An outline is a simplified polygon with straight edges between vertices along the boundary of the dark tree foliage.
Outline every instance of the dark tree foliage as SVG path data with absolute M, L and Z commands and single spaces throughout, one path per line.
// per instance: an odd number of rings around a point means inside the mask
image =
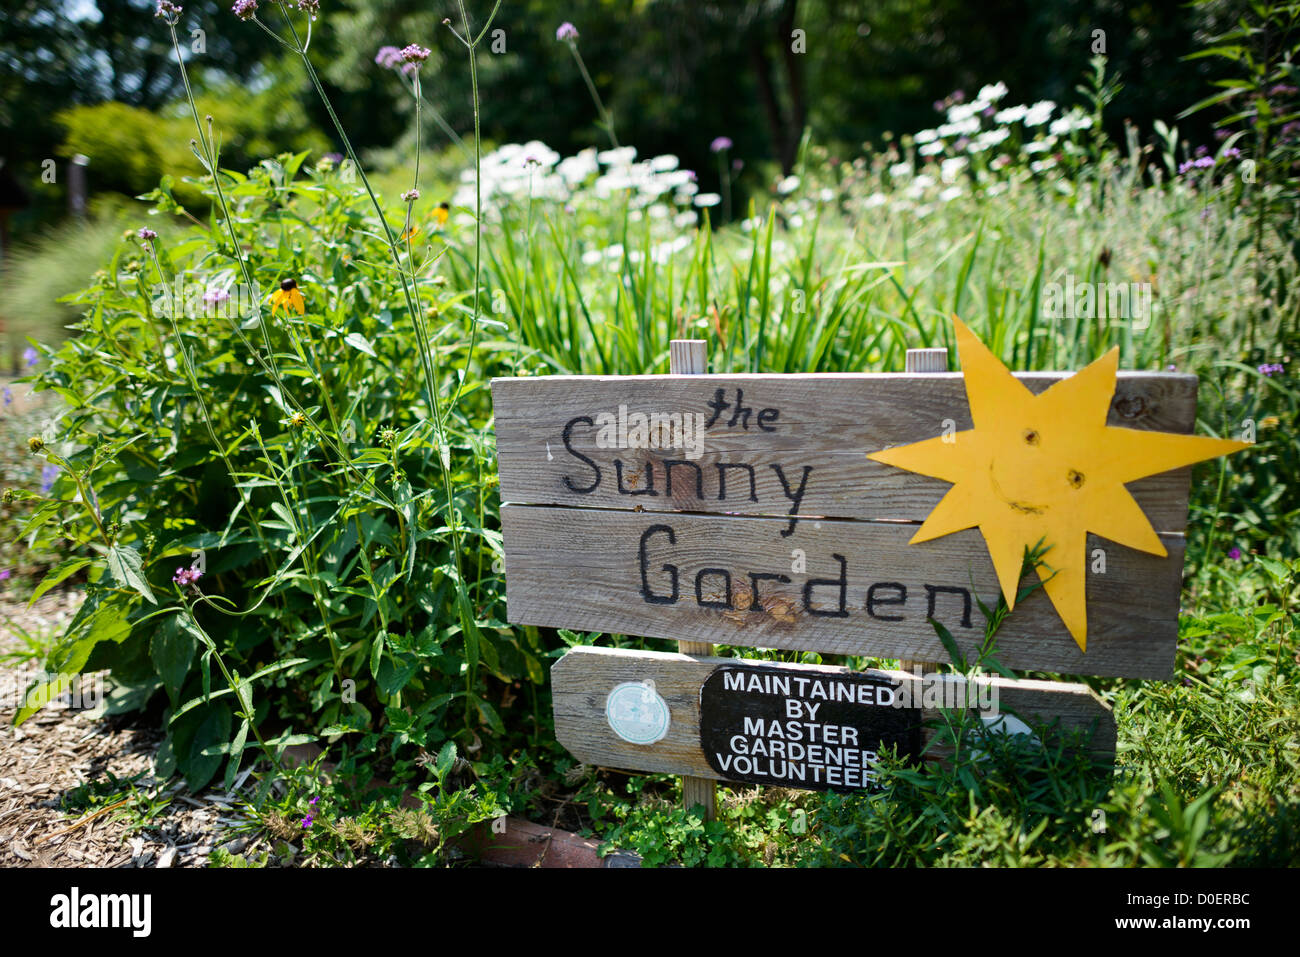
M 183 92 L 167 27 L 156 18 L 153 0 L 96 0 L 82 4 L 36 0 L 6 0 L 0 11 L 0 159 L 29 193 L 55 192 L 40 181 L 41 160 L 58 157 L 65 132 L 55 120 L 56 114 L 70 106 L 112 101 L 155 110 L 175 101 Z M 196 74 L 245 80 L 260 74 L 263 61 L 280 53 L 265 35 L 230 16 L 228 3 L 211 0 L 187 0 L 178 31 L 189 66 Z M 203 29 L 201 37 L 191 34 L 193 29 Z M 201 40 L 202 54 L 192 49 Z
M 1191 6 L 1175 0 L 986 0 L 978 4 L 944 0 L 504 0 L 478 55 L 484 138 L 490 141 L 541 139 L 562 152 L 608 143 L 567 45 L 554 39 L 557 25 L 570 20 L 580 29 L 579 49 L 614 119 L 619 138 L 647 153 L 674 152 L 711 188 L 718 172 L 708 144 L 718 135 L 730 136 L 752 186 L 756 170 L 790 170 L 806 128 L 816 141 L 850 154 L 888 131 L 902 134 L 936 124 L 934 103 L 958 88 L 969 92 L 1001 79 L 1010 89 L 1008 103 L 1050 99 L 1070 104 L 1099 38 L 1124 87 L 1108 112 L 1114 135 L 1128 118 L 1146 133 L 1157 118 L 1169 121 L 1203 94 L 1213 64 L 1185 59 L 1242 0 Z M 6 162 L 26 175 L 62 141 L 53 115 L 69 105 L 113 99 L 152 109 L 176 101 L 179 81 L 165 27 L 154 17 L 152 0 L 96 0 L 79 19 L 75 5 L 9 0 L 0 14 L 0 112 Z M 473 127 L 465 49 L 442 20 L 464 32 L 457 0 L 326 0 L 314 34 L 311 57 L 343 122 L 359 149 L 391 146 L 410 126 L 411 102 L 398 77 L 373 63 L 378 47 L 419 42 L 435 51 L 422 72 L 426 97 L 462 135 Z M 197 83 L 228 77 L 255 82 L 284 50 L 254 25 L 234 18 L 226 0 L 190 0 L 181 23 L 182 41 L 192 43 L 191 30 L 203 29 L 204 53 L 185 52 Z M 301 126 L 334 134 L 324 108 L 311 96 L 303 97 Z M 490 0 L 466 0 L 473 32 L 478 33 L 492 7 Z M 1182 121 L 1184 134 L 1207 140 L 1206 117 Z M 440 147 L 447 139 L 431 121 L 424 124 L 426 144 Z M 280 13 L 268 0 L 261 11 L 269 23 L 278 25 Z

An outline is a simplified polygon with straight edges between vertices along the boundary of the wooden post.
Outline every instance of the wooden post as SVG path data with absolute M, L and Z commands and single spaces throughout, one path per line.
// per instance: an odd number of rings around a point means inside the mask
M 946 348 L 924 348 L 922 349 L 907 349 L 905 360 L 905 372 L 914 373 L 948 372 L 948 353 Z M 900 659 L 900 668 L 904 671 L 911 672 L 918 668 L 923 672 L 935 672 L 941 669 L 943 663 L 939 662 L 906 659 Z
M 675 339 L 670 341 L 670 374 L 705 374 L 707 370 L 707 340 Z M 683 792 L 684 804 L 688 808 L 700 803 L 704 808 L 706 821 L 715 820 L 717 815 L 716 798 L 716 781 L 709 779 L 690 776 L 683 776 Z M 679 641 L 679 649 L 684 654 L 700 656 L 711 656 L 714 652 L 714 645 L 708 642 L 686 641 Z

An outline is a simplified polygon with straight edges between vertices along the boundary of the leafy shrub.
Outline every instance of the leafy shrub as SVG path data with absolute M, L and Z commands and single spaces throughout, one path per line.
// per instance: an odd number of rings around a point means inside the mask
M 438 745 L 458 727 L 505 730 L 487 689 L 512 681 L 543 682 L 537 633 L 505 627 L 494 565 L 499 556 L 488 395 L 478 374 L 461 383 L 469 352 L 460 294 L 434 273 L 438 261 L 419 259 L 416 269 L 427 322 L 438 329 L 433 356 L 445 415 L 442 441 L 428 416 L 414 331 L 362 192 L 328 162 L 302 173 L 303 153 L 265 162 L 246 176 L 224 173 L 232 224 L 244 239 L 260 306 L 216 304 L 225 292 L 240 293 L 224 232 L 160 222 L 158 239 L 122 241 L 101 277 L 75 300 L 86 310 L 75 336 L 50 353 L 36 387 L 55 391 L 68 405 L 57 434 L 34 446 L 62 469 L 48 499 L 34 508 L 26 530 L 70 553 L 41 587 L 75 574 L 87 576 L 87 600 L 50 657 L 54 671 L 113 668 L 112 708 L 140 707 L 157 693 L 166 695 L 168 735 L 159 770 L 180 769 L 197 788 L 226 764 L 229 778 L 262 723 L 277 729 L 267 749 L 298 740 L 295 730 L 336 736 L 378 730 L 393 753 Z M 263 302 L 284 278 L 294 278 L 305 299 L 305 315 Z M 445 489 L 449 488 L 471 582 L 458 584 Z M 180 572 L 193 563 L 202 575 L 194 585 Z
M 159 112 L 113 101 L 90 105 L 78 105 L 59 112 L 55 119 L 66 130 L 61 152 L 68 157 L 79 153 L 89 156 L 88 177 L 96 190 L 113 189 L 133 195 L 153 189 L 162 176 L 201 172 L 201 165 L 190 145 L 196 131 L 188 103 L 179 103 Z M 224 152 L 235 169 L 283 151 L 324 151 L 331 147 L 321 133 L 303 122 L 303 108 L 294 90 L 286 85 L 283 69 L 273 65 L 269 85 L 254 92 L 242 84 L 226 81 L 195 97 L 195 109 L 222 132 Z M 187 205 L 206 204 L 201 191 L 182 185 L 178 190 L 180 202 Z

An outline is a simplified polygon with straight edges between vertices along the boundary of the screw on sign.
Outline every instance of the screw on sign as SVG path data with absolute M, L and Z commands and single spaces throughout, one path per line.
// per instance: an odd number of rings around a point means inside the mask
M 1247 447 L 1243 442 L 1194 437 L 1197 379 L 1178 373 L 1119 372 L 1114 350 L 1078 373 L 1010 373 L 959 320 L 953 320 L 964 373 L 706 375 L 702 345 L 673 341 L 683 374 L 616 377 L 548 376 L 493 380 L 510 622 L 679 640 L 679 654 L 574 647 L 551 668 L 557 739 L 585 764 L 685 775 L 687 783 L 718 780 L 840 790 L 872 790 L 879 752 L 936 755 L 927 719 L 952 706 L 977 712 L 991 728 L 1049 734 L 1078 730 L 1095 753 L 1113 754 L 1115 731 L 1109 709 L 1084 685 L 1057 681 L 899 671 L 868 671 L 713 658 L 711 643 L 929 662 L 950 658 L 933 622 L 941 624 L 960 655 L 975 661 L 986 632 L 972 606 L 1004 598 L 1011 611 L 998 632 L 997 659 L 1009 669 L 1167 680 L 1174 663 L 1191 463 Z M 622 407 L 652 415 L 705 416 L 691 456 L 647 443 L 597 442 L 596 416 Z M 1044 546 L 1051 573 L 1025 597 L 1022 557 Z M 909 368 L 946 369 L 943 355 L 911 360 Z

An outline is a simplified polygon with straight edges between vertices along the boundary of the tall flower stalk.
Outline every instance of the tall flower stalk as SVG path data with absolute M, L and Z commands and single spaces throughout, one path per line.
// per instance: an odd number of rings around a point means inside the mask
M 615 149 L 620 148 L 615 133 L 612 118 L 605 106 L 586 67 L 577 45 L 578 31 L 572 23 L 566 21 L 560 25 L 556 32 L 557 41 L 566 43 L 570 50 L 601 118 L 601 124 Z
M 299 55 L 309 78 L 328 115 L 378 217 L 402 285 L 403 295 L 416 332 L 429 405 L 433 412 L 439 463 L 447 512 L 458 614 L 466 648 L 466 720 L 472 720 L 475 680 L 481 638 L 461 572 L 461 536 L 456 509 L 450 457 L 450 443 L 446 435 L 446 413 L 457 406 L 462 383 L 458 382 L 448 409 L 443 408 L 435 374 L 436 357 L 432 349 L 420 303 L 415 264 L 409 245 L 410 229 L 406 229 L 406 258 L 371 184 L 307 54 L 310 37 L 310 20 L 306 41 L 301 40 L 289 12 L 281 4 L 281 12 L 293 41 L 289 44 L 259 21 L 253 11 L 248 17 Z M 468 14 L 462 0 L 457 0 L 466 30 L 465 44 L 469 51 L 475 127 L 475 173 L 476 187 L 474 304 L 466 374 L 472 363 L 480 315 L 481 252 L 482 238 L 480 112 L 475 55 L 478 44 L 487 33 L 502 3 L 497 0 L 482 30 L 470 41 Z M 404 62 L 417 65 L 414 83 L 418 121 L 421 100 L 417 66 L 429 57 L 428 49 L 412 44 L 402 50 Z M 416 170 L 417 184 L 420 144 L 416 139 Z M 409 192 L 418 197 L 417 185 Z

